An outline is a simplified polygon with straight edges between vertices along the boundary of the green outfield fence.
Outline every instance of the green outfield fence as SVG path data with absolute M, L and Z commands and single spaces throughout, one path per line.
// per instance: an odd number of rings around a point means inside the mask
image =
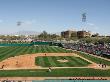
M 27 44 L 21 43 L 1 43 L 0 46 L 32 46 L 32 44 L 26 43 Z
M 43 45 L 56 46 L 62 47 L 62 44 L 61 43 L 49 42 L 31 42 L 29 43 L 0 43 L 0 46 L 28 46 L 39 45 Z

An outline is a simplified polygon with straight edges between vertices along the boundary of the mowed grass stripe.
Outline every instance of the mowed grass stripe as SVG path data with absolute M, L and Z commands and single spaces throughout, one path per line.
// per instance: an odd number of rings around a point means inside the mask
M 51 66 L 51 65 L 47 57 L 36 57 L 36 60 L 38 65 L 43 67 L 47 67 Z
M 16 48 L 14 49 L 13 49 L 9 52 L 11 53 L 5 53 L 0 59 L 3 60 L 10 57 L 14 56 L 17 52 L 18 50 L 19 52 L 20 48 Z
M 110 69 L 108 70 L 93 69 L 91 68 L 65 68 L 63 69 L 52 69 L 52 72 L 48 72 L 47 73 L 48 69 L 33 69 L 25 70 L 27 69 L 23 70 L 4 70 L 0 71 L 0 77 L 81 77 L 79 76 L 86 77 L 110 77 Z M 80 81 L 75 81 L 78 82 Z M 50 80 L 49 82 L 51 82 Z M 55 82 L 57 82 L 56 80 Z M 73 80 L 72 82 L 74 82 Z M 80 82 L 82 82 L 81 80 Z
M 64 49 L 60 47 L 58 48 L 61 50 L 65 53 L 70 52 L 70 50 Z
M 6 55 L 12 52 L 16 49 L 17 49 L 17 47 L 13 47 L 11 48 L 5 52 L 1 54 L 0 55 L 0 62 L 4 56 L 5 58 L 6 56 Z
M 0 50 L 0 54 L 1 54 L 10 49 L 12 47 L 2 47 Z
M 48 54 L 50 51 L 50 53 L 54 52 L 51 47 L 47 46 L 47 48 Z
M 49 63 L 50 63 L 52 67 L 57 67 L 57 64 L 54 62 L 57 62 L 53 60 L 53 57 L 49 56 L 48 58 L 47 56 Z
M 33 46 L 32 54 L 36 53 L 36 46 Z
M 72 59 L 77 62 L 77 66 L 87 66 L 89 63 L 90 65 L 90 63 L 78 57 L 74 58 L 74 57 L 69 58 Z
M 65 51 L 58 47 L 55 47 L 56 50 L 60 52 L 64 53 Z
M 20 47 L 16 49 L 12 52 L 8 54 L 10 58 L 12 55 L 13 57 L 20 53 L 20 52 L 22 49 L 22 47 Z
M 56 63 L 56 67 L 62 67 L 64 66 L 60 63 L 58 63 L 60 62 L 56 60 L 59 59 L 55 56 L 52 56 L 53 61 Z
M 28 54 L 32 54 L 33 48 L 34 50 L 33 46 L 30 46 L 28 50 Z
M 31 53 L 30 54 L 36 53 L 35 52 L 35 46 L 31 46 Z
M 38 53 L 39 51 L 39 50 L 38 46 L 35 46 L 35 53 Z
M 46 51 L 47 53 L 51 53 L 52 51 L 53 50 L 49 50 L 47 45 L 46 47 L 45 45 Z
M 23 55 L 24 53 L 27 49 L 27 47 L 22 47 L 20 51 L 18 51 L 20 52 L 15 55 Z
M 51 47 L 54 52 L 56 53 L 61 52 L 55 47 Z
M 11 53 L 10 53 L 9 57 L 13 57 L 19 54 L 23 49 L 23 47 L 20 47 L 16 49 Z
M 101 62 L 104 64 L 108 65 L 109 67 L 110 65 L 110 61 L 109 61 L 96 57 L 93 56 L 82 52 L 76 52 L 77 54 L 87 59 L 99 64 Z
M 43 66 L 45 66 L 45 63 L 43 62 L 45 62 L 43 58 L 44 57 L 36 57 L 35 59 L 36 65 Z
M 89 62 L 88 64 L 86 63 L 87 61 L 80 59 L 82 58 L 76 57 L 70 57 L 70 59 L 72 59 L 77 63 L 76 66 L 84 66 L 90 64 Z
M 5 59 L 5 57 L 4 55 L 11 54 L 12 56 L 21 55 L 27 54 L 38 53 L 47 53 L 45 52 L 50 53 L 55 53 L 60 52 L 58 53 L 66 51 L 58 47 L 50 46 L 13 46 L 11 47 L 4 47 L 0 48 L 1 49 L 0 52 L 0 59 L 1 61 L 3 55 L 4 57 L 3 59 Z M 18 48 L 19 48 L 21 49 L 17 51 L 15 53 L 14 51 Z M 10 55 L 6 56 L 6 58 L 11 56 L 8 56 Z M 13 52 L 14 52 L 14 53 L 13 54 Z
M 32 46 L 32 54 L 36 53 L 36 46 Z
M 41 50 L 41 51 L 39 52 L 44 53 L 44 50 L 42 46 L 40 46 Z
M 42 47 L 44 46 L 40 46 L 41 48 L 41 52 L 44 53 L 45 51 L 46 50 Z
M 29 47 L 26 47 L 26 48 L 23 54 L 27 54 Z
M 50 67 L 51 66 L 51 62 L 49 62 L 48 57 L 43 57 L 45 67 Z
M 38 53 L 42 53 L 41 46 L 37 46 L 38 52 Z
M 0 50 L 0 54 L 4 52 L 4 51 L 9 49 L 9 47 L 1 47 Z
M 27 46 L 27 51 L 24 53 L 29 54 L 33 51 L 31 51 L 32 47 Z
M 39 63 L 40 66 L 47 67 L 51 66 L 54 67 L 75 67 L 86 66 L 91 63 L 87 63 L 84 59 L 84 61 L 82 60 L 80 61 L 81 58 L 70 56 L 48 56 L 50 57 L 44 56 L 46 57 L 37 57 L 39 58 L 43 58 L 43 60 L 45 65 L 41 65 L 43 64 Z M 62 62 L 56 60 L 65 60 L 64 59 L 69 61 L 67 62 Z M 41 60 L 40 62 L 42 62 Z
M 31 54 L 32 53 L 31 49 L 32 51 L 32 47 L 27 46 L 27 48 L 24 53 L 27 54 Z
M 48 54 L 50 52 L 51 54 L 51 50 L 47 47 L 49 46 L 46 47 L 47 49 Z
M 51 51 L 55 53 L 59 52 L 55 49 L 56 48 L 52 46 L 48 48 L 51 50 L 53 50 Z
M 75 66 L 84 66 L 90 64 L 90 63 L 80 58 L 72 56 L 60 56 L 59 60 L 61 57 L 62 61 L 64 59 L 69 61 L 64 63 L 66 65 L 64 66 L 69 66 L 69 67 L 73 66 L 77 67 Z
M 79 57 L 77 57 L 78 61 L 82 63 L 83 63 L 83 65 L 91 64 L 91 63 Z
M 55 47 L 56 50 L 63 53 L 68 53 L 73 52 L 71 50 L 67 50 L 60 47 Z
M 46 53 L 48 52 L 47 47 L 48 46 L 42 46 L 42 48 L 45 54 Z
M 4 52 L 0 53 L 0 56 L 2 56 L 2 55 L 11 51 L 12 51 L 12 49 L 16 48 L 14 47 L 9 47 L 6 49 L 4 49 Z

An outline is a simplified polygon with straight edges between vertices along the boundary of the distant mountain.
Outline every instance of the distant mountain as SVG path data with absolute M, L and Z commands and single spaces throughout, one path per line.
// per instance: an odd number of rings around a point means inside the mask
M 20 31 L 18 32 L 12 33 L 9 35 L 39 35 L 40 33 L 41 32 L 31 31 Z
M 42 32 L 30 31 L 17 31 L 19 32 L 9 33 L 0 33 L 0 35 L 38 35 Z M 55 34 L 60 35 L 60 32 L 55 32 L 51 33 L 48 34 Z

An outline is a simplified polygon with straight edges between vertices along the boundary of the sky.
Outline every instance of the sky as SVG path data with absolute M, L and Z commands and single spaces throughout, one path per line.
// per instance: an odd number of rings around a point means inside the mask
M 45 30 L 46 31 L 50 33 L 54 33 L 63 31 L 68 30 L 77 30 L 75 31 L 81 30 L 85 30 L 90 31 L 93 33 L 98 33 L 102 35 L 110 35 L 110 0 L 0 0 L 0 33 L 11 33 L 24 30 L 28 31 L 32 31 L 41 32 Z M 86 22 L 82 22 L 82 14 L 85 13 L 86 13 Z M 16 26 L 18 21 L 22 22 L 20 26 Z

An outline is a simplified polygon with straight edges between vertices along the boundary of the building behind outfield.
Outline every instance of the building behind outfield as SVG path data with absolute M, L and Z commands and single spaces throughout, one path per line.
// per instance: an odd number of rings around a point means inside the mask
M 77 37 L 77 31 L 74 31 L 69 30 L 61 32 L 61 37 L 65 38 L 76 37 Z
M 78 31 L 77 34 L 78 39 L 79 38 L 90 37 L 91 37 L 91 33 L 86 31 Z
M 64 38 L 65 38 L 78 37 L 78 38 L 91 37 L 91 33 L 86 31 L 76 31 L 68 30 L 66 31 L 61 32 L 61 37 Z

